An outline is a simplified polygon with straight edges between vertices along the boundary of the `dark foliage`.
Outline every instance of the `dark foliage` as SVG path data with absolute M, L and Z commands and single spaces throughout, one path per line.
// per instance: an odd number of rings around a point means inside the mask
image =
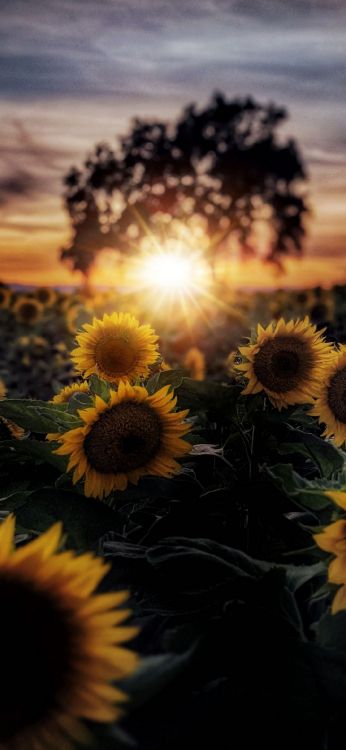
M 132 698 L 123 726 L 95 730 L 94 750 L 155 750 L 198 747 L 234 748 L 307 748 L 338 750 L 337 734 L 344 712 L 346 689 L 345 612 L 333 617 L 326 613 L 331 593 L 325 585 L 325 555 L 312 544 L 311 530 L 329 522 L 331 510 L 324 489 L 339 486 L 344 476 L 342 452 L 321 438 L 319 427 L 303 406 L 279 413 L 264 403 L 262 394 L 244 399 L 237 384 L 193 381 L 174 371 L 154 375 L 146 386 L 152 391 L 169 380 L 175 385 L 180 409 L 189 405 L 195 418 L 194 449 L 184 462 L 183 472 L 172 480 L 150 477 L 109 499 L 109 506 L 83 496 L 81 485 L 72 488 L 64 457 L 55 455 L 43 437 L 47 431 L 71 429 L 79 424 L 78 409 L 91 397 L 75 395 L 68 406 L 35 401 L 8 400 L 0 402 L 0 414 L 32 430 L 31 439 L 1 441 L 2 489 L 0 509 L 15 512 L 19 531 L 24 537 L 47 528 L 60 518 L 68 532 L 68 547 L 97 550 L 112 564 L 104 589 L 127 588 L 131 591 L 134 620 L 141 628 L 134 645 L 142 657 L 141 667 L 123 686 Z M 108 385 L 94 376 L 90 384 L 93 392 L 106 397 Z

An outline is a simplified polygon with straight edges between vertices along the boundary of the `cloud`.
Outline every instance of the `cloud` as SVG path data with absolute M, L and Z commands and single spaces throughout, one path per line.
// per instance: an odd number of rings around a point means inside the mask
M 188 90 L 193 88 L 197 70 L 201 86 L 207 71 L 210 79 L 213 72 L 223 78 L 231 72 L 241 72 L 245 66 L 256 68 L 263 78 L 269 77 L 273 65 L 286 69 L 298 80 L 303 62 L 305 77 L 327 76 L 334 62 L 345 60 L 345 45 L 338 16 L 346 7 L 337 0 L 296 0 L 292 3 L 276 0 L 186 0 L 127 0 L 124 4 L 114 0 L 38 0 L 4 0 L 2 7 L 3 35 L 1 39 L 0 74 L 0 91 L 8 95 L 79 95 L 125 94 L 127 90 L 139 94 L 141 90 L 162 91 L 162 84 L 181 85 L 181 71 L 185 68 L 185 83 Z
M 283 133 L 297 138 L 308 161 L 313 199 L 318 203 L 311 236 L 319 252 L 326 237 L 339 247 L 344 226 L 341 220 L 341 196 L 345 194 L 345 186 L 339 175 L 345 149 L 344 122 L 344 100 L 346 60 L 346 5 L 343 0 L 239 0 L 45 0 L 1 0 L 0 61 L 0 90 L 3 126 L 0 147 L 0 204 L 6 241 L 18 247 L 37 226 L 35 242 L 46 236 L 51 222 L 57 247 L 67 226 L 62 207 L 62 178 L 71 164 L 80 164 L 96 142 L 107 139 L 113 142 L 116 133 L 125 132 L 131 116 L 174 118 L 189 100 L 203 106 L 214 89 L 224 90 L 229 97 L 250 94 L 263 101 L 273 100 L 288 107 L 291 116 Z M 333 199 L 337 216 L 331 218 L 332 204 L 323 197 L 326 186 Z

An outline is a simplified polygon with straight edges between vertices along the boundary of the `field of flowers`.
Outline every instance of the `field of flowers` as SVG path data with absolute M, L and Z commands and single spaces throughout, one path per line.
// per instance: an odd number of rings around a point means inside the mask
M 0 749 L 15 750 L 62 750 L 87 744 L 93 750 L 173 750 L 180 748 L 307 748 L 337 750 L 343 733 L 346 677 L 346 288 L 228 294 L 221 290 L 200 310 L 173 309 L 168 316 L 129 293 L 67 293 L 44 288 L 25 293 L 0 285 L 0 450 L 1 464 L 0 585 L 6 637 L 2 652 L 4 695 L 0 704 Z

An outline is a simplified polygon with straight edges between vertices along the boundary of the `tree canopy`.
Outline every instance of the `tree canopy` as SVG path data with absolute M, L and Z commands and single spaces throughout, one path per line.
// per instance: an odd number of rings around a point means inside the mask
M 304 190 L 307 176 L 295 140 L 280 138 L 279 127 L 287 117 L 286 110 L 273 104 L 263 105 L 251 98 L 227 100 L 222 94 L 215 93 L 207 107 L 199 110 L 193 103 L 185 109 L 175 123 L 134 119 L 127 135 L 120 138 L 115 150 L 106 144 L 97 145 L 81 169 L 71 168 L 65 178 L 65 204 L 71 221 L 72 235 L 70 244 L 61 250 L 61 258 L 69 263 L 73 270 L 80 270 L 87 276 L 99 252 L 106 248 L 113 248 L 125 255 L 135 252 L 140 238 L 155 228 L 162 218 L 167 227 L 172 218 L 185 222 L 193 216 L 199 217 L 212 241 L 213 254 L 225 245 L 226 239 L 232 236 L 236 239 L 243 254 L 257 253 L 256 228 L 259 222 L 266 223 L 268 234 L 265 251 L 266 259 L 279 263 L 283 257 L 291 253 L 300 253 L 305 232 L 303 219 L 307 208 Z

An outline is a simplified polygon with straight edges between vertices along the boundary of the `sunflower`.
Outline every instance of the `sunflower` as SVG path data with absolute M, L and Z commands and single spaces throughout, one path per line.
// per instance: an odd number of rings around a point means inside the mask
M 92 324 L 84 324 L 85 332 L 80 333 L 77 337 L 78 347 L 71 352 L 77 370 L 86 377 L 96 372 L 101 378 L 117 384 L 123 377 L 132 380 L 149 375 L 149 366 L 155 362 L 158 356 L 157 347 L 158 338 L 152 328 L 148 325 L 139 325 L 137 319 L 130 314 L 121 312 L 110 315 L 105 314 L 102 320 L 94 319 Z
M 310 413 L 319 418 L 319 422 L 326 425 L 323 436 L 333 438 L 336 445 L 340 446 L 344 444 L 346 440 L 346 346 L 342 346 L 334 356 L 329 368 L 326 376 L 320 386 L 318 397 Z
M 329 499 L 330 499 L 338 506 L 344 510 L 346 511 L 346 491 L 342 490 L 329 490 L 324 493 Z
M 339 519 L 328 526 L 323 531 L 313 536 L 316 543 L 322 550 L 338 555 L 342 555 L 346 554 L 346 519 Z
M 249 381 L 242 393 L 246 395 L 265 391 L 273 405 L 280 410 L 288 405 L 302 403 L 311 403 L 321 387 L 326 367 L 331 358 L 331 345 L 324 341 L 323 337 L 309 321 L 307 317 L 303 320 L 297 321 L 292 320 L 287 323 L 281 318 L 277 323 L 271 322 L 266 329 L 258 325 L 257 338 L 254 343 L 239 349 L 246 362 L 237 366 Z
M 339 589 L 335 595 L 332 604 L 332 614 L 336 614 L 338 611 L 346 609 L 346 517 L 334 521 L 322 531 L 313 537 L 316 543 L 321 549 L 334 555 L 334 557 L 329 564 L 328 571 L 328 581 L 333 584 L 339 585 Z M 340 490 L 328 490 L 324 494 L 335 503 L 339 507 L 346 511 L 346 491 Z
M 84 425 L 59 435 L 61 446 L 56 450 L 57 454 L 69 456 L 68 470 L 74 469 L 73 484 L 85 476 L 84 495 L 99 498 L 107 497 L 113 490 L 125 490 L 129 481 L 136 485 L 141 476 L 148 475 L 170 477 L 179 471 L 179 465 L 175 459 L 189 452 L 192 446 L 180 438 L 190 430 L 190 426 L 183 421 L 189 411 L 173 412 L 177 400 L 167 385 L 152 395 L 143 387 L 131 385 L 128 381 L 120 381 L 117 391 L 111 390 L 108 403 L 96 396 L 92 407 L 78 411 Z
M 76 393 L 80 393 L 89 394 L 89 387 L 87 382 L 79 382 L 81 383 L 76 382 L 71 385 L 63 387 L 52 399 L 52 403 L 68 403 L 71 397 Z
M 200 381 L 204 380 L 205 376 L 206 363 L 204 353 L 197 347 L 191 347 L 186 353 L 184 357 L 183 362 L 185 368 L 190 371 L 191 377 L 192 379 Z
M 1 285 L 0 290 L 0 309 L 3 309 L 8 308 L 11 300 L 12 295 L 11 290 L 7 287 L 2 287 Z
M 340 611 L 346 609 L 346 519 L 340 519 L 329 526 L 321 533 L 314 535 L 314 539 L 320 548 L 335 555 L 335 556 L 329 564 L 328 571 L 328 581 L 339 586 L 339 587 L 333 599 L 331 610 L 333 615 Z
M 339 585 L 340 587 L 334 597 L 332 604 L 332 614 L 336 614 L 340 610 L 346 609 L 346 519 L 339 519 L 325 528 L 323 532 L 314 535 L 314 539 L 317 545 L 323 550 L 331 553 L 335 556 L 329 564 L 328 571 L 328 581 L 333 584 Z
M 27 297 L 23 297 L 18 299 L 13 306 L 13 312 L 19 322 L 29 325 L 33 324 L 37 322 L 41 316 L 43 311 L 43 305 L 37 300 L 33 298 Z
M 57 293 L 53 288 L 47 287 L 38 287 L 35 292 L 35 298 L 42 304 L 46 307 L 52 306 L 55 302 L 57 298 Z
M 95 594 L 95 589 L 108 571 L 108 566 L 101 559 L 89 554 L 76 555 L 71 552 L 58 552 L 62 537 L 61 523 L 56 524 L 39 537 L 18 549 L 14 548 L 15 519 L 9 515 L 0 526 L 0 586 L 2 610 L 0 628 L 2 647 L 1 662 L 1 676 L 3 687 L 0 709 L 0 750 L 59 750 L 71 748 L 71 740 L 77 742 L 86 740 L 86 730 L 81 720 L 89 720 L 103 723 L 116 721 L 122 713 L 118 705 L 126 699 L 125 695 L 110 683 L 131 673 L 137 665 L 137 656 L 121 645 L 136 635 L 138 629 L 121 624 L 129 617 L 129 610 L 118 608 L 128 597 L 126 592 Z

